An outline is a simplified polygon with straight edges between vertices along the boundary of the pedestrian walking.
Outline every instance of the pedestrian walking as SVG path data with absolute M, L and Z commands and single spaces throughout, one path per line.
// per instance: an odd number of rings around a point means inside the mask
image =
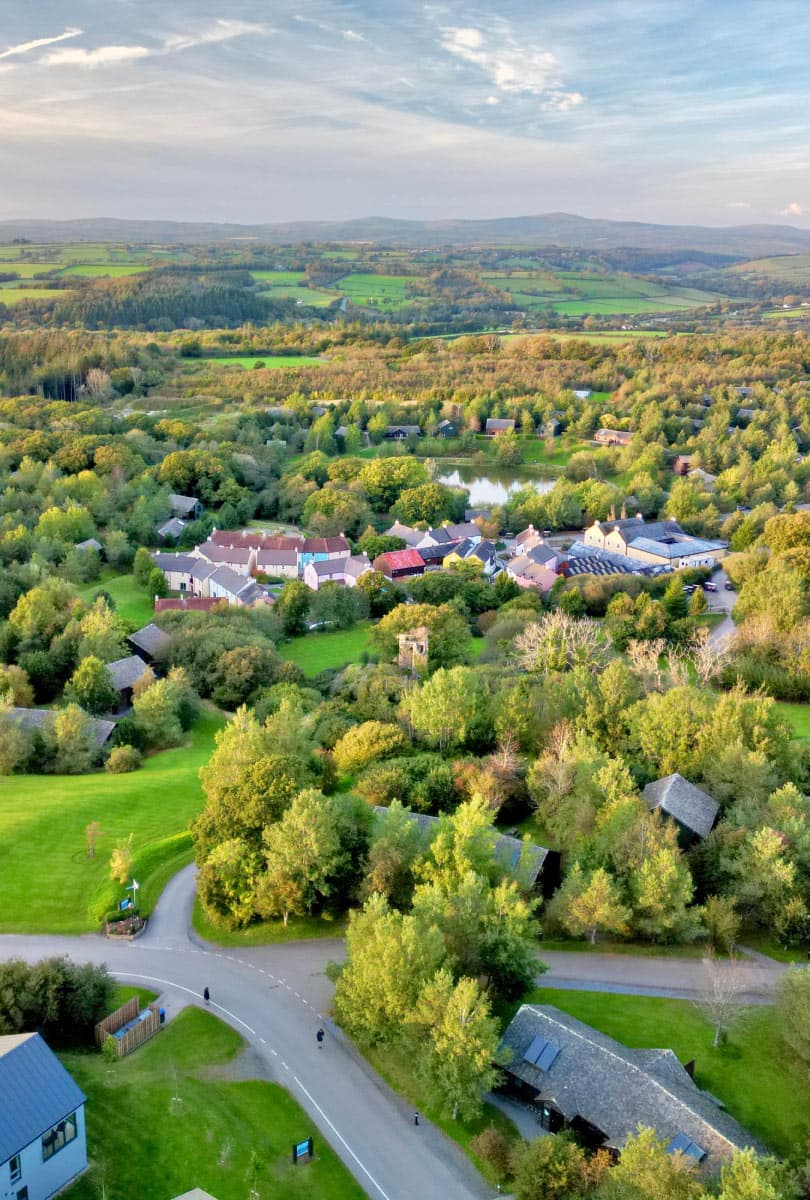
M 415 1126 L 419 1126 L 420 1122 L 419 1121 L 419 1113 L 420 1112 L 416 1111 L 414 1112 L 413 1121 Z
M 323 1047 L 325 1035 L 324 1028 L 320 1027 L 317 1032 L 316 1037 L 319 1049 Z
M 210 1003 L 210 991 L 207 985 L 204 989 L 203 996 L 204 1000 L 207 1005 Z

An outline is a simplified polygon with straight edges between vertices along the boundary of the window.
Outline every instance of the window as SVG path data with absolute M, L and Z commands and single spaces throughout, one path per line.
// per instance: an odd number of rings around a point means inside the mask
M 16 1192 L 16 1200 L 29 1200 L 29 1191 L 27 1186 L 25 1186 Z
M 9 1160 L 10 1182 L 13 1183 L 18 1181 L 21 1177 L 21 1160 L 20 1155 L 15 1155 Z
M 56 1125 L 48 1132 L 42 1135 L 42 1147 L 43 1161 L 47 1161 L 77 1137 L 77 1122 L 75 1111 Z

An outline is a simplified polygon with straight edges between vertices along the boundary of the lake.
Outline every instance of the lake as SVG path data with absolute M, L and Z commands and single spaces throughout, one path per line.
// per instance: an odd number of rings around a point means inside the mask
M 451 487 L 462 487 L 468 491 L 470 500 L 469 507 L 485 507 L 505 504 L 508 498 L 521 489 L 532 489 L 540 493 L 548 492 L 554 485 L 555 480 L 544 479 L 522 476 L 519 470 L 487 468 L 485 473 L 477 466 L 462 466 L 435 475 L 435 481 Z

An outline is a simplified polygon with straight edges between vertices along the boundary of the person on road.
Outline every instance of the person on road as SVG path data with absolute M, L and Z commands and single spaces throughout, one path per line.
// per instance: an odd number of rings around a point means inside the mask
M 419 1112 L 415 1110 L 413 1118 L 413 1122 L 415 1126 L 419 1126 Z
M 325 1035 L 324 1028 L 320 1027 L 317 1032 L 316 1037 L 319 1049 L 323 1047 Z
M 206 986 L 203 993 L 203 997 L 206 1004 L 209 1004 L 210 1000 L 210 992 L 208 986 Z

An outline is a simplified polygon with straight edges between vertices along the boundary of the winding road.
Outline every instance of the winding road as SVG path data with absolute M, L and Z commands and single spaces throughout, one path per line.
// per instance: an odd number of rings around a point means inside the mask
M 190 930 L 195 891 L 194 868 L 190 865 L 173 878 L 165 890 L 142 938 L 122 945 L 93 934 L 81 937 L 8 935 L 0 937 L 0 959 L 20 957 L 33 961 L 52 954 L 66 954 L 74 959 L 106 964 L 119 979 L 145 985 L 160 993 L 169 1019 L 189 1003 L 202 1003 L 203 987 L 210 987 L 212 1011 L 238 1030 L 268 1067 L 268 1072 L 291 1092 L 372 1200 L 468 1200 L 495 1195 L 455 1144 L 424 1120 L 415 1128 L 410 1107 L 386 1085 L 327 1018 L 333 988 L 324 973 L 327 962 L 344 957 L 343 941 L 331 939 L 235 950 L 221 949 L 198 940 Z M 549 986 L 656 995 L 691 997 L 700 991 L 703 968 L 699 960 L 584 953 L 549 952 L 542 955 L 550 970 L 541 979 Z M 764 959 L 742 965 L 744 1000 L 753 1003 L 766 1001 L 782 967 Z M 318 1049 L 315 1034 L 321 1023 L 328 1030 L 324 1049 Z

